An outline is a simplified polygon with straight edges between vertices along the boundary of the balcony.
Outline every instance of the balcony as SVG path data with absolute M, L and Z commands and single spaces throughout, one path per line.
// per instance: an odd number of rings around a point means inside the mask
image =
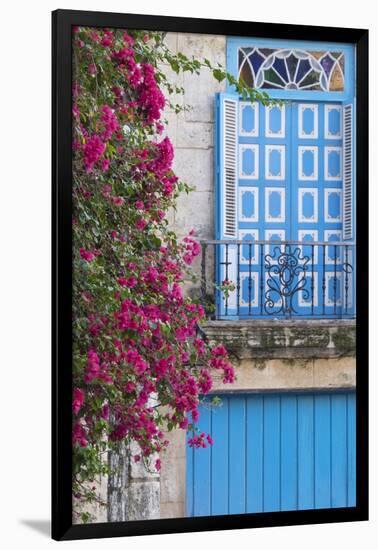
M 214 240 L 202 241 L 201 286 L 202 299 L 210 319 L 217 320 L 278 319 L 353 319 L 355 315 L 355 242 L 330 241 L 326 242 L 301 241 Z

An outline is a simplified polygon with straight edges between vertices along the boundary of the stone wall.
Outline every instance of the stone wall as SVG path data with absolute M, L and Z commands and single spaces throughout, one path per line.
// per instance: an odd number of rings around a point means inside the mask
M 167 109 L 166 116 L 168 122 L 167 133 L 173 144 L 175 151 L 174 169 L 179 178 L 195 188 L 193 192 L 178 199 L 177 212 L 171 214 L 171 225 L 180 238 L 194 228 L 199 239 L 214 238 L 214 108 L 215 93 L 224 91 L 224 85 L 217 82 L 211 75 L 209 70 L 204 69 L 199 76 L 188 73 L 177 76 L 167 67 L 163 68 L 172 79 L 185 89 L 184 97 L 178 97 L 178 102 L 191 106 L 191 110 L 177 116 Z M 166 435 L 172 443 L 162 458 L 160 499 L 161 505 L 160 513 L 162 518 L 181 517 L 185 515 L 185 434 L 183 430 L 177 430 Z M 225 67 L 226 57 L 226 37 L 189 34 L 168 33 L 165 41 L 173 53 L 179 51 L 190 57 L 194 56 L 200 59 L 205 57 L 215 64 L 220 63 Z M 194 267 L 199 270 L 199 260 Z
M 89 514 L 92 522 L 98 523 L 107 521 L 107 509 L 108 487 L 108 476 L 104 475 L 101 475 L 96 478 L 94 482 L 86 483 L 86 486 L 88 490 L 94 487 L 94 491 L 96 495 L 96 500 L 90 503 L 87 503 L 83 506 L 80 500 L 74 497 L 72 498 L 73 524 L 83 524 L 81 514 L 85 513 Z M 104 456 L 102 460 L 106 461 L 108 457 Z
M 151 466 L 147 469 L 142 461 L 136 463 L 133 459 L 133 456 L 140 453 L 140 447 L 135 443 L 126 446 L 124 445 L 116 452 L 109 452 L 109 460 L 112 473 L 109 477 L 108 483 L 107 504 L 107 520 L 112 522 L 123 521 L 158 519 L 160 516 L 160 480 L 159 473 Z M 150 463 L 154 465 L 154 458 Z
M 165 114 L 168 122 L 166 131 L 172 142 L 175 150 L 174 169 L 179 178 L 196 188 L 191 194 L 180 197 L 177 206 L 177 212 L 172 213 L 171 220 L 172 225 L 179 237 L 185 236 L 190 230 L 194 228 L 198 237 L 204 239 L 214 237 L 214 105 L 215 93 L 224 91 L 224 84 L 219 84 L 213 77 L 208 69 L 203 69 L 200 75 L 194 75 L 187 73 L 177 75 L 171 71 L 168 65 L 163 68 L 171 80 L 186 89 L 184 95 L 177 96 L 177 103 L 188 105 L 192 110 L 177 115 L 167 110 Z M 194 56 L 199 59 L 207 58 L 214 64 L 220 63 L 225 67 L 226 59 L 226 38 L 219 36 L 188 34 L 167 33 L 166 42 L 173 53 L 180 51 L 189 57 Z
M 355 322 L 351 320 L 299 320 L 293 321 L 255 320 L 253 321 L 213 321 L 206 324 L 205 331 L 210 343 L 223 343 L 227 348 L 237 373 L 237 380 L 231 385 L 224 385 L 220 379 L 215 379 L 214 389 L 225 391 L 276 391 L 303 390 L 350 389 L 355 387 L 356 381 L 355 356 Z

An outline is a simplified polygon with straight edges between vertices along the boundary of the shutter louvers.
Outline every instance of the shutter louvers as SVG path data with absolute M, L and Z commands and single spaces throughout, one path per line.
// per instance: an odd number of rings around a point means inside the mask
M 353 238 L 353 108 L 352 104 L 346 104 L 343 109 L 343 240 L 349 240 Z
M 221 177 L 222 181 L 223 207 L 223 221 L 224 237 L 229 238 L 237 238 L 237 232 L 237 160 L 237 100 L 227 99 L 223 99 L 223 135 L 220 137 L 223 142 L 223 160 Z

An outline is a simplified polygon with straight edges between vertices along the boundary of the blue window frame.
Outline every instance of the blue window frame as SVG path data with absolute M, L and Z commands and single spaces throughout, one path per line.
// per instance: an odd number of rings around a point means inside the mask
M 304 89 L 284 89 L 264 88 L 272 98 L 332 101 L 351 101 L 355 94 L 355 52 L 354 47 L 348 44 L 317 42 L 299 41 L 269 40 L 258 38 L 246 38 L 231 37 L 227 38 L 227 70 L 237 78 L 239 74 L 239 50 L 246 49 L 260 48 L 270 57 L 277 51 L 284 55 L 291 50 L 301 52 L 324 52 L 323 62 L 320 67 L 317 59 L 311 53 L 310 58 L 316 69 L 323 69 L 325 78 L 330 75 L 327 71 L 327 52 L 340 54 L 343 56 L 344 74 L 344 82 L 343 91 L 331 91 Z M 308 60 L 304 59 L 298 65 L 298 73 L 302 71 L 300 76 L 304 76 L 305 71 L 311 67 L 304 67 Z M 290 81 L 290 66 L 286 71 L 286 65 L 281 73 L 285 73 L 284 80 Z M 253 66 L 259 70 L 263 66 L 258 63 Z M 230 86 L 227 91 L 232 91 Z M 268 60 L 267 65 L 272 61 Z
M 306 55 L 317 55 L 321 63 L 331 53 L 343 60 L 344 81 L 337 84 L 342 91 L 323 91 L 308 89 L 265 89 L 272 98 L 283 99 L 284 104 L 266 106 L 241 100 L 231 90 L 218 96 L 216 104 L 216 157 L 217 189 L 216 238 L 240 241 L 244 244 L 219 247 L 217 254 L 217 282 L 232 281 L 235 287 L 226 299 L 218 292 L 218 315 L 228 317 L 278 315 L 287 316 L 287 308 L 295 315 L 333 317 L 354 315 L 353 275 L 345 272 L 345 263 L 354 263 L 354 252 L 331 244 L 354 239 L 353 206 L 354 195 L 353 144 L 355 123 L 353 115 L 354 49 L 348 45 L 253 39 L 229 38 L 227 46 L 227 70 L 238 76 L 239 49 L 252 53 L 257 46 L 270 63 L 284 60 L 286 72 L 292 52 L 298 56 L 290 61 L 296 67 L 294 77 L 301 71 L 304 78 L 320 65 L 315 63 L 299 68 Z M 258 246 L 250 245 L 254 241 L 308 241 L 312 243 L 331 242 L 329 246 L 300 246 L 294 261 L 300 261 L 299 254 L 312 256 L 303 273 L 302 289 L 288 297 L 275 267 L 270 274 L 263 273 L 267 254 L 271 255 L 270 263 L 277 263 L 280 247 L 273 246 L 263 249 L 264 260 Z M 330 87 L 325 75 L 322 83 L 318 71 L 314 87 Z M 293 287 L 299 282 L 298 272 L 293 280 Z M 274 58 L 275 52 L 283 52 L 283 57 Z M 261 81 L 261 70 L 254 73 Z M 272 303 L 269 312 L 266 306 L 267 302 Z M 259 69 L 265 65 L 255 65 Z

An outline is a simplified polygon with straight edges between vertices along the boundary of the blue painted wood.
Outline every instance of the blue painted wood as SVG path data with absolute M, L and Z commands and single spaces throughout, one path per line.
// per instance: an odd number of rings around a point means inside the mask
M 264 414 L 264 400 L 263 396 L 256 396 L 252 399 L 247 398 L 247 431 L 247 472 L 246 485 L 247 499 L 246 512 L 251 513 L 261 511 L 263 506 L 263 492 L 264 482 L 263 478 L 264 466 L 263 437 L 264 435 L 263 422 Z
M 353 392 L 302 394 L 269 394 L 221 395 L 222 407 L 201 406 L 200 430 L 211 433 L 214 439 L 214 446 L 207 449 L 187 449 L 187 514 L 191 516 L 216 515 L 271 511 L 356 506 L 356 447 L 355 396 Z
M 298 427 L 297 410 L 297 397 L 289 395 L 285 397 L 281 397 L 281 455 L 280 459 L 281 477 L 281 510 L 292 510 L 297 508 L 298 496 L 297 492 L 298 472 L 298 444 L 297 431 Z
M 351 507 L 356 506 L 356 396 L 353 394 L 348 394 L 347 399 L 347 424 L 348 428 L 347 433 L 347 446 L 348 452 L 347 456 L 348 470 L 348 501 L 347 505 Z
M 333 395 L 331 399 L 331 421 L 332 437 L 331 450 L 332 470 L 331 493 L 331 502 L 333 507 L 342 507 L 347 506 L 347 459 L 348 455 L 347 444 L 347 395 Z
M 229 450 L 230 446 L 229 435 L 229 399 L 223 401 L 221 406 L 214 408 L 212 415 L 212 422 L 211 431 L 212 435 L 218 442 L 216 449 L 211 448 L 211 471 L 216 474 L 216 482 L 212 482 L 211 487 L 211 509 L 213 515 L 217 515 L 228 514 L 229 508 L 228 498 L 229 486 Z
M 246 476 L 246 421 L 245 398 L 241 396 L 236 396 L 229 401 L 229 440 L 230 444 L 229 449 L 229 507 L 232 513 L 241 513 L 245 512 L 246 495 L 246 486 L 245 482 Z
M 193 486 L 193 508 L 197 515 L 211 515 L 211 494 L 210 490 L 212 482 L 212 471 L 210 467 L 210 458 L 211 450 L 208 446 L 206 449 L 201 449 L 202 452 L 194 451 L 194 468 L 195 474 Z M 209 433 L 211 428 L 211 411 L 207 408 L 204 407 L 198 423 L 198 427 L 201 432 Z
M 239 191 L 238 238 L 250 242 L 254 240 L 291 240 L 291 232 L 291 104 L 286 104 L 280 108 L 276 106 L 271 109 L 260 104 L 253 104 L 256 115 L 255 126 L 247 128 L 243 127 L 243 111 L 250 108 L 249 102 L 239 102 L 239 128 L 238 132 L 239 162 L 243 161 L 244 151 L 249 152 L 252 147 L 258 156 L 253 176 L 243 171 L 243 163 L 239 168 L 238 187 Z M 265 300 L 260 291 L 261 284 L 260 247 L 251 247 L 251 267 L 249 263 L 250 255 L 249 249 L 246 245 L 242 250 L 240 270 L 241 284 L 241 294 L 239 306 L 240 315 L 258 317 L 265 314 L 263 307 Z M 245 216 L 245 206 L 251 194 L 255 196 L 253 213 Z M 249 295 L 249 273 L 251 273 L 251 291 Z M 273 245 L 270 250 L 266 249 L 265 253 L 274 253 Z M 251 309 L 248 305 L 251 300 Z
M 312 395 L 303 395 L 298 397 L 298 509 L 311 509 L 315 508 L 314 497 L 315 456 L 314 449 L 314 399 Z
M 216 182 L 215 189 L 215 227 L 217 239 L 224 239 L 237 238 L 237 230 L 234 235 L 228 234 L 225 219 L 225 166 L 226 162 L 225 155 L 226 143 L 225 139 L 227 122 L 226 107 L 227 102 L 235 103 L 236 110 L 238 106 L 238 95 L 234 93 L 221 93 L 216 95 L 215 110 L 215 128 L 216 132 L 215 149 L 215 166 Z M 235 247 L 230 246 L 226 253 L 225 247 L 216 250 L 216 284 L 220 285 L 226 278 L 236 280 L 235 263 L 236 265 L 236 254 Z M 236 305 L 234 295 L 226 302 L 220 292 L 216 292 L 216 302 L 217 314 L 221 317 L 224 315 L 231 319 L 235 317 L 236 313 Z M 236 216 L 238 207 L 237 204 L 238 199 L 237 192 L 235 188 L 235 200 Z M 235 148 L 237 145 L 237 135 L 235 135 Z M 227 143 L 230 144 L 230 135 L 229 133 Z M 237 125 L 237 110 L 235 120 Z M 228 267 L 224 266 L 227 261 Z
M 331 399 L 330 395 L 317 395 L 315 398 L 315 420 L 314 418 L 315 439 L 315 508 L 329 508 L 331 505 L 331 440 L 330 407 Z
M 238 155 L 238 239 L 253 243 L 254 240 L 288 240 L 314 242 L 322 241 L 337 242 L 342 239 L 342 106 L 338 103 L 297 101 L 273 108 L 254 103 L 253 111 L 254 117 L 243 127 L 244 110 L 253 110 L 249 102 L 239 102 Z M 304 316 L 337 317 L 354 314 L 353 294 L 354 284 L 353 276 L 349 277 L 349 306 L 347 311 L 344 294 L 345 279 L 340 252 L 332 244 L 324 250 L 316 245 L 313 249 L 310 244 L 301 248 L 293 247 L 288 252 L 307 257 L 307 277 L 305 287 L 293 296 L 294 315 Z M 240 276 L 240 293 L 231 292 L 226 306 L 223 294 L 217 292 L 218 314 L 234 318 L 267 316 L 265 309 L 267 282 L 263 281 L 264 290 L 261 294 L 261 267 L 259 247 L 243 245 L 240 250 L 240 266 L 237 262 L 237 247 L 229 245 L 227 259 L 225 247 L 221 247 L 218 256 L 218 284 L 227 277 L 236 284 L 238 271 Z M 217 217 L 217 227 L 222 227 L 223 205 L 222 193 L 219 188 L 219 207 Z M 276 258 L 279 253 L 277 246 L 265 247 L 264 254 L 269 253 Z M 270 294 L 280 307 L 279 294 Z M 349 260 L 354 265 L 353 251 L 350 250 Z M 268 275 L 263 267 L 263 280 Z M 277 312 L 276 316 L 283 316 L 284 312 Z M 227 271 L 223 264 L 228 260 Z M 220 101 L 228 98 L 222 94 Z M 311 259 L 314 251 L 314 265 Z
M 280 427 L 280 396 L 272 396 L 268 399 L 264 397 L 264 450 L 264 490 L 263 511 L 278 511 L 280 508 L 280 444 L 281 440 Z
M 342 236 L 342 173 L 341 166 L 336 170 L 342 158 L 342 105 L 319 102 L 296 102 L 292 105 L 291 122 L 292 133 L 291 224 L 291 236 L 293 240 L 320 241 L 342 241 Z M 311 286 L 312 262 L 308 263 L 308 276 L 305 289 L 297 294 L 294 301 L 294 308 L 303 315 L 322 315 L 326 317 L 340 316 L 343 308 L 342 291 L 342 266 L 340 254 L 337 250 L 335 267 L 335 247 L 330 246 L 326 249 L 325 262 L 323 256 L 323 250 L 315 247 L 314 276 L 314 297 Z M 303 116 L 310 109 L 313 113 L 313 126 L 307 134 L 303 126 Z M 329 122 L 333 111 L 339 114 L 339 127 Z M 303 254 L 311 258 L 311 246 L 303 247 Z M 326 286 L 323 304 L 323 279 Z M 331 134 L 331 130 L 338 130 L 339 138 L 335 134 Z M 333 283 L 336 270 L 336 291 Z

